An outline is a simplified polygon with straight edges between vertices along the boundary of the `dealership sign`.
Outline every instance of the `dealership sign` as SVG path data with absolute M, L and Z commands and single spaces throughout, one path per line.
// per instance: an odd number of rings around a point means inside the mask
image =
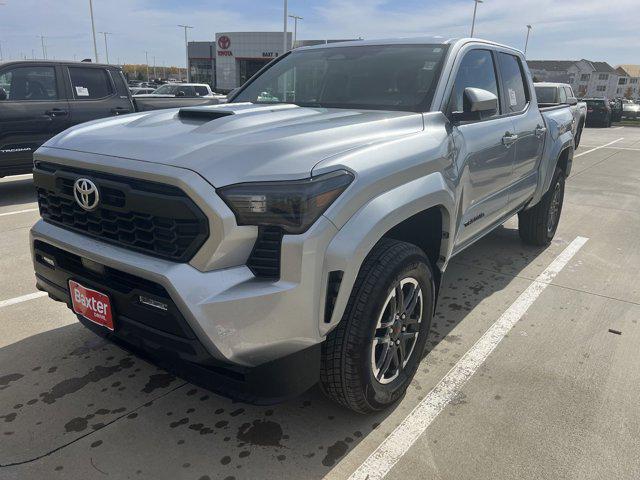
M 218 53 L 217 51 L 218 56 L 233 56 L 232 52 L 229 50 L 231 42 L 230 38 L 225 35 L 223 35 L 218 38 L 217 44 L 218 46 Z

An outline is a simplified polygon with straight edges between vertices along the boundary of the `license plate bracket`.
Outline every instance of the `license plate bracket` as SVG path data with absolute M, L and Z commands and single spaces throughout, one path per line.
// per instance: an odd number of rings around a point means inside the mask
M 73 280 L 69 280 L 69 290 L 72 302 L 73 311 L 77 314 L 94 323 L 106 328 L 111 331 L 114 331 L 113 311 L 109 296 L 101 292 L 88 288 Z

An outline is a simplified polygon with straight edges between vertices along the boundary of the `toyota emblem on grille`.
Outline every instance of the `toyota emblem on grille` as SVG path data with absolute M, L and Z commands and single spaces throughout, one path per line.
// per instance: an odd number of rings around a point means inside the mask
M 98 205 L 99 201 L 99 192 L 97 187 L 91 180 L 84 178 L 80 178 L 75 181 L 73 190 L 75 199 L 79 206 L 85 210 L 88 211 L 94 210 Z

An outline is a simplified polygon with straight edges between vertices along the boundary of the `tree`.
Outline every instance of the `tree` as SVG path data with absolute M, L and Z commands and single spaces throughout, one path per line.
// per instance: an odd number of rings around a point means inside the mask
M 629 86 L 626 91 L 624 96 L 626 97 L 624 98 L 631 100 L 633 96 L 633 90 L 631 86 Z

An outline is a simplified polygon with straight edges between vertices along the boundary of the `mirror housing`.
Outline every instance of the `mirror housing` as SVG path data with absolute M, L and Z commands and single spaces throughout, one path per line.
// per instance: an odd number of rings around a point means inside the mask
M 494 115 L 498 109 L 498 97 L 493 93 L 483 89 L 468 87 L 463 92 L 463 112 L 452 112 L 454 121 L 465 121 L 480 120 L 488 116 Z
M 5 100 L 7 100 L 8 96 L 6 90 L 5 92 L 4 88 L 0 87 L 0 101 Z
M 578 101 L 576 97 L 568 97 L 566 102 L 567 104 L 572 106 L 577 105 Z

